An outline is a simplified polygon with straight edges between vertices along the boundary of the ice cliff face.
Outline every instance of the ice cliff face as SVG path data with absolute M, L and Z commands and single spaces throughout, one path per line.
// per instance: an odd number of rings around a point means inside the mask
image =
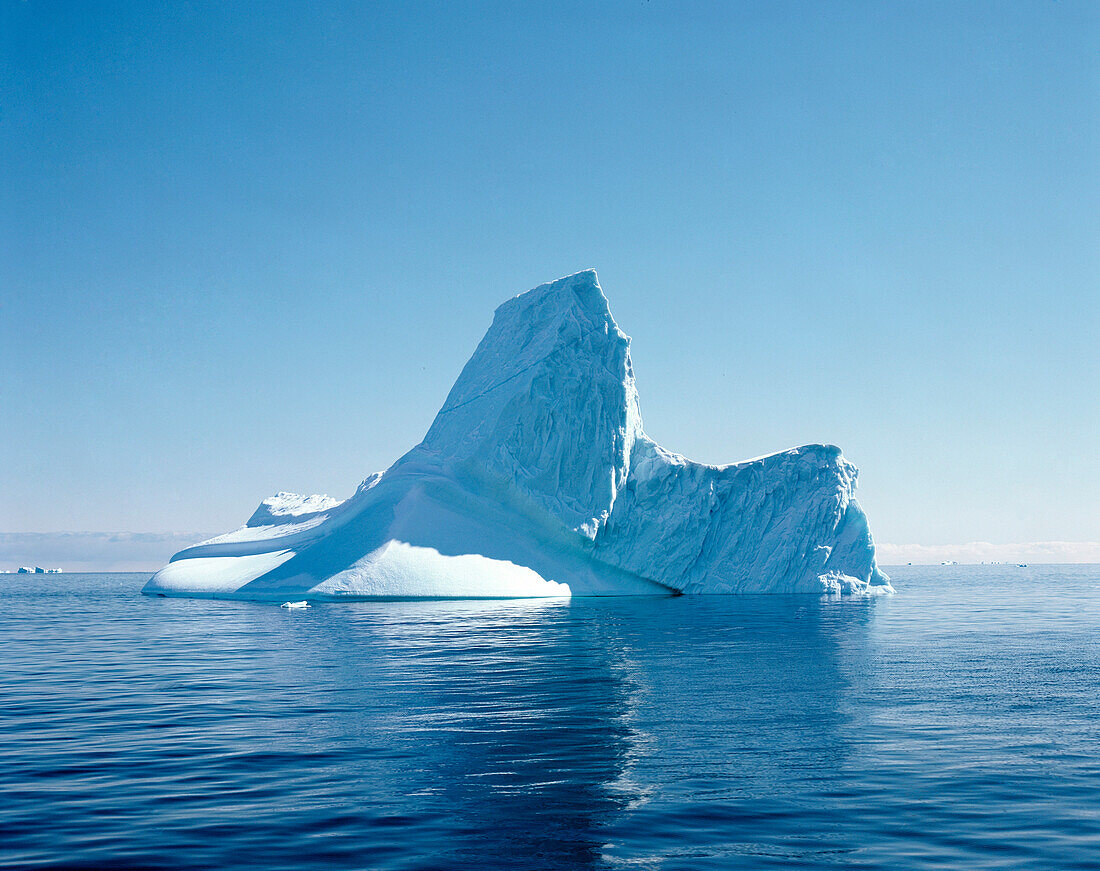
M 145 593 L 267 599 L 297 597 L 533 596 L 729 592 L 888 592 L 888 580 L 878 571 L 866 519 L 853 497 L 857 471 L 834 446 L 814 445 L 720 468 L 694 463 L 655 444 L 643 432 L 627 337 L 616 327 L 594 271 L 584 271 L 525 293 L 498 307 L 492 326 L 463 370 L 422 443 L 384 472 L 370 477 L 347 502 L 282 493 L 265 501 L 244 528 L 181 552 L 147 584 Z
M 593 270 L 536 288 L 501 305 L 488 332 L 463 370 L 417 452 L 437 459 L 459 479 L 489 475 L 588 540 L 592 540 L 607 519 L 629 472 L 633 448 L 641 427 L 627 336 L 615 324 Z

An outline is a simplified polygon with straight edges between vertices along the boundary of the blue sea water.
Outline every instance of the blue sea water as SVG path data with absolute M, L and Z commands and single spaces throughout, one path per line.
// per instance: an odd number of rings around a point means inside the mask
M 4 576 L 0 582 L 0 866 L 23 868 L 663 868 L 1054 868 L 1100 868 L 1100 566 L 950 567 L 894 568 L 897 596 L 851 600 L 757 596 L 547 601 L 335 603 L 295 612 L 260 604 L 142 597 L 143 575 Z

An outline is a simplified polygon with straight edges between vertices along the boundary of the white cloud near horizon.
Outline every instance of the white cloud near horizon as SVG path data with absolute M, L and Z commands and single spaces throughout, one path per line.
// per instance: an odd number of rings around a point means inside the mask
M 1038 542 L 1007 544 L 995 544 L 987 542 L 972 542 L 965 544 L 924 545 L 918 544 L 875 544 L 878 561 L 881 565 L 926 564 L 936 564 L 946 561 L 955 561 L 962 564 L 975 564 L 986 562 L 1053 564 L 1100 563 L 1100 542 L 1043 541 Z
M 0 569 L 14 571 L 20 566 L 59 567 L 69 572 L 96 571 L 155 571 L 165 564 L 177 551 L 213 536 L 207 533 L 60 532 L 54 533 L 0 533 Z

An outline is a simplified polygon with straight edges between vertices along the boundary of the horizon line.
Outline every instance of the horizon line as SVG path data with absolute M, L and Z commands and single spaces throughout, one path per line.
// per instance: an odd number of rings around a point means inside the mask
M 69 572 L 122 571 L 155 571 L 166 564 L 175 553 L 186 547 L 211 538 L 218 533 L 199 532 L 61 531 L 57 532 L 0 532 L 0 568 L 12 572 L 22 566 L 61 567 Z M 875 546 L 877 561 L 882 566 L 897 567 L 951 563 L 974 565 L 994 563 L 1039 565 L 1100 564 L 1100 541 L 1056 541 L 998 543 L 975 541 L 956 544 L 906 544 L 880 543 Z

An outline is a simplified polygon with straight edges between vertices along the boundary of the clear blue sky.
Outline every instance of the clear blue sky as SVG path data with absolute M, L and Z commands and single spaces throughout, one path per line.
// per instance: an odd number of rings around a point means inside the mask
M 1 0 L 0 40 L 0 530 L 224 531 L 243 521 L 261 498 L 279 489 L 347 496 L 367 473 L 385 467 L 420 439 L 500 301 L 539 283 L 593 265 L 632 344 L 647 431 L 661 443 L 701 461 L 729 462 L 807 442 L 836 442 L 861 469 L 861 499 L 880 542 L 1100 540 L 1100 136 L 1100 5 L 1093 3 L 775 3 L 329 4 L 226 3 L 54 4 Z

